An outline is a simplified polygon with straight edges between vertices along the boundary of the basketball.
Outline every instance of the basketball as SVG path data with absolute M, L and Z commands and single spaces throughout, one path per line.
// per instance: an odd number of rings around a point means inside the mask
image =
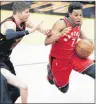
M 76 52 L 78 56 L 82 58 L 86 58 L 91 55 L 94 49 L 94 46 L 92 41 L 87 39 L 81 39 L 81 40 L 77 42 L 75 49 Z

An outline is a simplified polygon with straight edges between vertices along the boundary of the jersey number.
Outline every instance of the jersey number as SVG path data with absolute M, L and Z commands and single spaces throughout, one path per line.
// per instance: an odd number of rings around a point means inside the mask
M 70 46 L 74 47 L 75 44 L 74 44 L 76 40 L 74 37 L 72 40 L 72 45 Z

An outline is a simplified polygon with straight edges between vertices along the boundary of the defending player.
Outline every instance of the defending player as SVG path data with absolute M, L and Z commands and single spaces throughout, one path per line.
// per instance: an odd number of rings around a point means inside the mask
M 15 75 L 16 75 L 12 62 L 10 60 L 10 55 L 13 49 L 22 39 L 22 38 L 30 33 L 35 32 L 33 31 L 37 30 L 46 35 L 48 35 L 47 33 L 48 31 L 43 29 L 40 25 L 42 22 L 41 22 L 37 25 L 33 24 L 31 20 L 33 19 L 29 17 L 30 13 L 29 15 L 30 6 L 32 6 L 28 3 L 23 1 L 16 1 L 15 3 L 14 1 L 13 8 L 13 12 L 12 16 L 7 18 L 2 22 L 0 24 L 0 31 L 1 29 L 0 34 L 0 68 L 4 68 L 4 69 L 8 70 Z M 8 89 L 12 99 L 12 103 L 14 103 L 19 96 L 20 95 L 19 90 L 17 87 L 13 86 L 8 84 Z M 27 26 L 28 30 L 25 30 Z

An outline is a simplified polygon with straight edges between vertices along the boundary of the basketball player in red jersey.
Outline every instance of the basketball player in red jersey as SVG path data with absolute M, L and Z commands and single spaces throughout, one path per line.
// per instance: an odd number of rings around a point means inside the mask
M 12 51 L 17 44 L 22 40 L 22 38 L 30 33 L 35 32 L 33 31 L 37 30 L 46 35 L 48 35 L 47 33 L 48 31 L 42 28 L 40 24 L 43 22 L 41 22 L 37 24 L 33 24 L 32 22 L 32 18 L 28 16 L 31 14 L 29 14 L 30 6 L 32 6 L 28 3 L 23 1 L 18 1 L 13 3 L 13 12 L 12 16 L 11 16 L 7 18 L 2 22 L 0 24 L 0 69 L 2 69 L 9 70 L 12 74 L 16 75 L 12 62 L 10 60 L 10 56 L 12 52 Z M 2 95 L 2 99 L 0 96 L 0 102 L 5 103 L 6 103 L 11 99 L 12 100 L 12 104 L 14 104 L 17 99 L 20 95 L 19 89 L 16 87 L 9 84 L 8 85 L 8 90 L 10 94 L 10 98 L 9 100 L 7 96 L 7 92 L 5 91 L 7 91 L 6 87 L 3 87 L 3 90 L 1 90 L 3 94 Z M 26 26 L 27 28 L 29 30 L 26 30 Z M 3 75 L 5 73 L 4 71 Z M 2 81 L 4 81 L 3 79 Z
M 60 91 L 64 93 L 66 93 L 69 87 L 69 82 L 70 74 L 72 70 L 72 69 L 80 73 L 89 75 L 91 77 L 95 79 L 95 66 L 94 61 L 87 58 L 86 59 L 82 59 L 76 55 L 75 50 L 75 46 L 77 42 L 78 38 L 83 39 L 87 39 L 87 38 L 83 33 L 80 28 L 81 28 L 82 20 L 82 13 L 83 5 L 79 2 L 74 2 L 69 5 L 68 10 L 69 16 L 59 20 L 54 24 L 52 29 L 51 32 L 51 36 L 46 37 L 45 41 L 45 45 L 49 45 L 52 44 L 51 53 L 50 51 L 49 59 L 49 63 L 47 67 L 48 69 L 48 77 L 47 75 L 48 80 L 51 84 L 55 84 Z

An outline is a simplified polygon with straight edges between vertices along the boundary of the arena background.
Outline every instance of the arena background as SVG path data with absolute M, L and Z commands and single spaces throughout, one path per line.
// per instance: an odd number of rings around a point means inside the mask
M 93 103 L 95 102 L 95 98 L 94 91 L 95 91 L 94 86 L 94 80 L 85 75 L 82 75 L 74 71 L 72 71 L 70 82 L 70 85 L 68 93 L 64 94 L 59 91 L 55 86 L 52 86 L 48 83 L 46 78 L 47 72 L 46 66 L 48 62 L 48 57 L 50 50 L 50 46 L 44 46 L 44 40 L 46 37 L 42 34 L 37 31 L 33 33 L 23 38 L 23 39 L 19 44 L 13 51 L 12 56 L 11 54 L 11 59 L 15 67 L 16 73 L 17 71 L 17 76 L 26 83 L 28 84 L 29 90 L 28 103 Z M 39 21 L 44 20 L 44 23 L 41 25 L 45 28 L 49 28 L 49 30 L 58 19 L 63 18 L 63 16 L 67 14 L 67 12 L 68 6 L 70 2 L 68 1 L 32 1 L 27 1 L 25 2 L 30 2 L 32 6 L 30 11 L 32 16 L 32 18 L 35 22 Z M 82 26 L 82 30 L 84 31 L 86 35 L 94 41 L 95 40 L 94 31 L 95 31 L 94 27 L 95 23 L 94 24 L 95 12 L 95 1 L 79 1 L 82 2 L 84 5 L 83 13 L 84 15 L 84 21 Z M 12 14 L 12 6 L 13 2 L 2 2 L 4 1 L 0 2 L 1 6 L 1 12 L 0 10 L 1 16 L 1 21 L 2 21 L 7 17 L 11 16 Z M 94 59 L 94 51 L 93 54 L 88 58 Z M 20 97 L 17 101 L 17 103 L 20 103 Z
M 63 1 L 54 1 L 56 2 L 52 1 L 54 2 L 50 1 L 51 2 L 45 1 L 41 2 L 39 1 L 35 2 L 37 1 L 25 1 L 28 3 L 29 2 L 31 4 L 31 8 L 30 12 L 35 13 L 42 13 L 54 15 L 66 15 L 67 13 L 68 5 L 73 1 L 65 1 L 67 2 Z M 94 18 L 95 14 L 94 16 L 95 12 L 95 1 L 87 1 L 83 2 L 85 1 L 81 1 L 79 2 L 83 3 L 84 7 L 83 12 L 83 16 L 89 18 Z M 6 10 L 12 10 L 12 7 L 11 9 L 13 2 L 1 2 L 1 9 Z

